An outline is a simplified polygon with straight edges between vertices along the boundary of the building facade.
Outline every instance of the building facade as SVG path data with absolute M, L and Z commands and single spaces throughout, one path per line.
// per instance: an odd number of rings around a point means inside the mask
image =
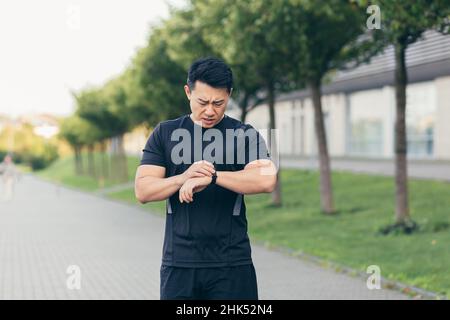
M 329 152 L 332 157 L 392 158 L 394 154 L 394 129 L 396 109 L 395 101 L 394 72 L 395 65 L 393 48 L 389 47 L 381 54 L 373 58 L 370 62 L 350 71 L 335 73 L 332 83 L 324 84 L 322 100 Z M 407 89 L 407 119 L 408 157 L 412 159 L 450 160 L 450 36 L 445 36 L 433 31 L 425 32 L 424 38 L 408 48 L 406 56 L 409 82 Z M 279 150 L 281 155 L 300 156 L 313 156 L 317 154 L 317 148 L 314 125 L 314 111 L 308 90 L 301 90 L 279 96 L 276 103 L 276 125 L 279 135 Z M 267 105 L 260 105 L 248 113 L 246 121 L 259 129 L 268 129 L 269 114 Z M 239 118 L 239 110 L 234 108 L 228 111 L 231 116 Z

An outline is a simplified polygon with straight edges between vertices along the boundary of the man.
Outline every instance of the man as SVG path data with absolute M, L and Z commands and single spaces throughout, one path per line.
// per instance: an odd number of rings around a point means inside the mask
M 0 172 L 2 175 L 4 188 L 3 193 L 3 201 L 8 201 L 12 200 L 14 192 L 14 185 L 17 179 L 19 174 L 14 164 L 10 155 L 6 155 L 2 163 L 0 163 Z
M 167 200 L 165 233 L 162 263 L 160 273 L 160 299 L 258 299 L 256 272 L 252 262 L 243 195 L 273 191 L 276 180 L 276 168 L 271 160 L 264 141 L 256 130 L 226 115 L 225 111 L 232 91 L 233 78 L 231 69 L 221 60 L 214 58 L 204 58 L 193 63 L 189 70 L 187 84 L 184 89 L 190 103 L 191 113 L 176 119 L 158 123 L 144 147 L 141 163 L 136 173 L 135 188 L 136 197 L 142 203 Z

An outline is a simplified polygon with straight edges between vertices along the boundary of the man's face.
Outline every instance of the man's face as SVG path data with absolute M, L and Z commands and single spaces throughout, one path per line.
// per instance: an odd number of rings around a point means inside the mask
M 214 88 L 200 81 L 196 81 L 194 89 L 191 91 L 187 85 L 184 86 L 185 91 L 187 96 L 190 101 L 190 105 L 192 113 L 192 117 L 194 121 L 202 121 L 202 127 L 211 128 L 221 120 L 225 112 L 230 95 L 225 88 Z

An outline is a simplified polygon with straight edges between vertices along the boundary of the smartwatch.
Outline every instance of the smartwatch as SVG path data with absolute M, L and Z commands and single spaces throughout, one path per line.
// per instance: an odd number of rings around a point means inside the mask
M 212 179 L 210 184 L 216 184 L 217 176 L 216 172 L 218 171 L 215 170 L 212 176 Z

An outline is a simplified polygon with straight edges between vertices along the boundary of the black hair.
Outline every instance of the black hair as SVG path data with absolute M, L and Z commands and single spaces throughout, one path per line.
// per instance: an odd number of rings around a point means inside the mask
M 187 84 L 192 91 L 195 87 L 195 83 L 197 80 L 215 88 L 226 88 L 230 94 L 233 86 L 233 76 L 231 68 L 222 60 L 214 57 L 207 57 L 199 59 L 192 63 L 188 72 Z

